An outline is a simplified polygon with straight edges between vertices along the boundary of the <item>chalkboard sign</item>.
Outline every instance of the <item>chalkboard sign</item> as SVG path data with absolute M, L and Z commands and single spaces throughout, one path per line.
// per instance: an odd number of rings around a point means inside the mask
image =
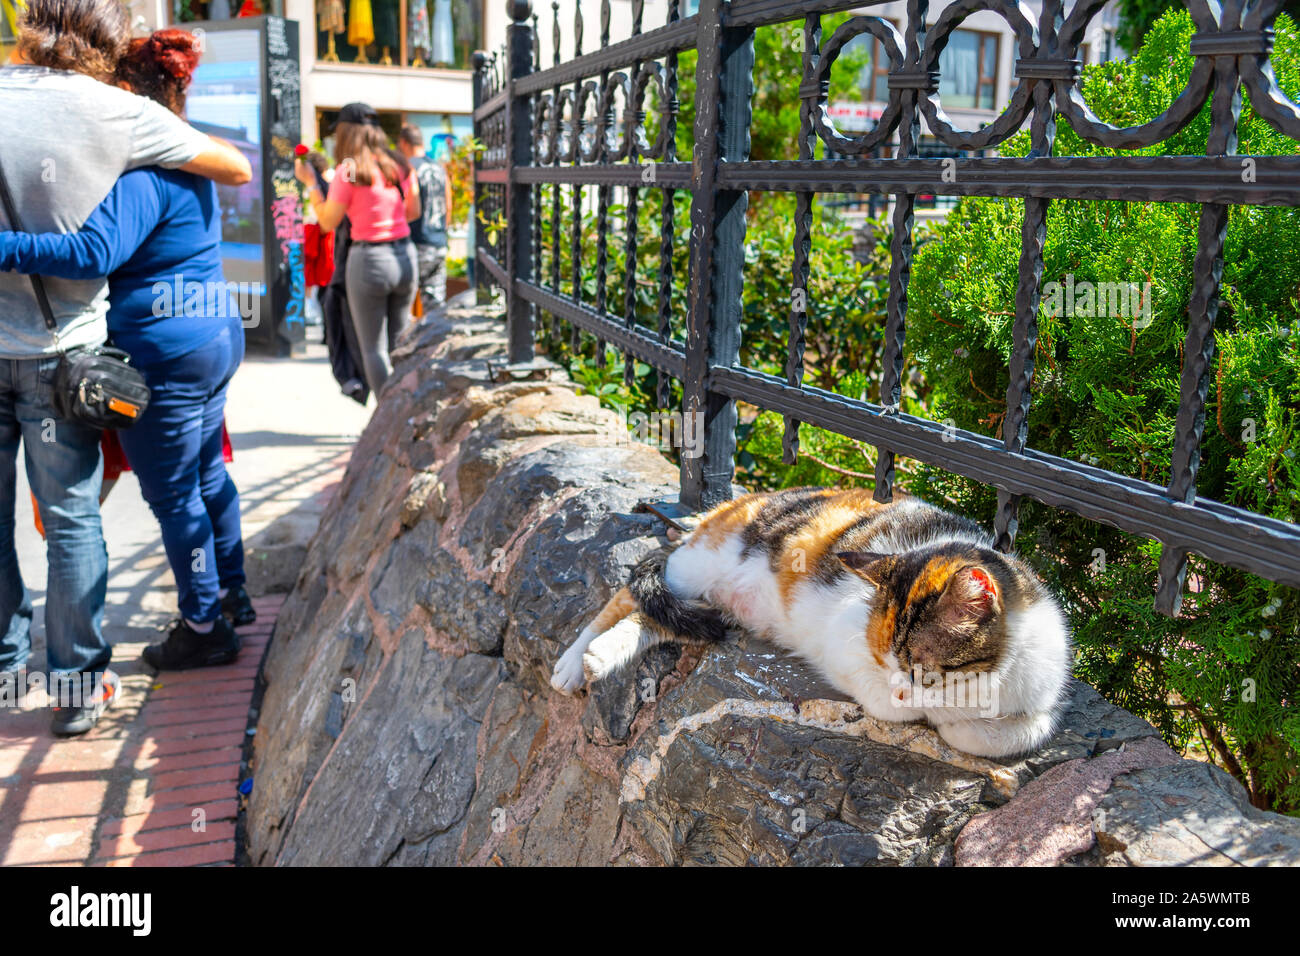
M 252 182 L 239 187 L 218 186 L 223 219 L 222 257 L 226 281 L 239 284 L 241 307 L 245 307 L 245 332 L 250 346 L 279 355 L 288 354 L 305 341 L 304 314 L 303 233 L 299 185 L 293 174 L 294 152 L 301 130 L 299 39 L 298 22 L 272 16 L 189 23 L 184 26 L 200 39 L 200 61 L 188 96 L 187 117 L 196 128 L 231 141 L 246 155 L 254 172 Z

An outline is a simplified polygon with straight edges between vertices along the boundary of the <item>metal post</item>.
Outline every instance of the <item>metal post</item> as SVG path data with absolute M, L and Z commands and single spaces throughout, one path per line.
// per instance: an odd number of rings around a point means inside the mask
M 517 169 L 532 164 L 533 117 L 530 96 L 515 96 L 515 81 L 533 72 L 533 29 L 529 21 L 532 11 L 530 0 L 508 0 L 507 11 L 513 22 L 507 27 L 508 85 L 507 118 L 509 161 L 506 214 L 507 224 L 506 270 L 507 274 L 506 290 L 508 335 L 508 358 L 511 364 L 529 363 L 533 360 L 534 306 L 521 296 L 515 294 L 515 280 L 531 282 L 533 278 L 533 249 L 530 228 L 532 221 L 532 187 L 517 181 Z
M 683 405 L 684 429 L 692 429 L 703 412 L 704 455 L 681 458 L 681 502 L 700 511 L 731 498 L 737 417 L 734 400 L 707 388 L 711 366 L 732 367 L 739 359 L 747 190 L 718 189 L 716 181 L 720 162 L 743 162 L 748 158 L 754 52 L 753 29 L 723 27 L 724 0 L 701 0 L 699 11 L 696 111 L 693 158 L 689 304 Z
M 472 193 L 472 206 L 467 221 L 468 234 L 467 254 L 470 277 L 475 289 L 476 305 L 488 305 L 492 299 L 488 288 L 486 272 L 478 263 L 478 245 L 480 232 L 477 218 L 481 204 L 481 189 L 478 179 L 481 157 L 476 154 L 472 158 L 474 183 Z M 486 77 L 487 55 L 483 50 L 477 50 L 470 56 L 473 70 L 471 83 L 473 114 L 473 137 L 481 142 L 483 133 L 480 121 L 476 114 L 485 99 L 484 92 Z

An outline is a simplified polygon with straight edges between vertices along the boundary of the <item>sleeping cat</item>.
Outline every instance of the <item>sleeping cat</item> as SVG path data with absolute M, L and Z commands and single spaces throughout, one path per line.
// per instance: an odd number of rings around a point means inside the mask
M 618 591 L 556 663 L 551 685 L 567 694 L 636 662 L 647 649 L 661 642 L 710 643 L 723 640 L 729 626 L 742 626 L 805 658 L 872 716 L 888 721 L 928 720 L 954 748 L 980 756 L 1009 756 L 1035 748 L 1051 734 L 1071 664 L 1068 629 L 1059 605 L 1021 561 L 992 549 L 992 537 L 974 523 L 911 498 L 880 505 L 868 491 L 803 488 L 737 498 L 714 508 L 679 546 L 651 554 L 633 569 L 628 587 Z

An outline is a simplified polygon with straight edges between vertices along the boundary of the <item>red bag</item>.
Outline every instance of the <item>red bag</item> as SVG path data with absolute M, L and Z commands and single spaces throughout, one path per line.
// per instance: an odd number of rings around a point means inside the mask
M 329 284 L 334 270 L 334 233 L 321 230 L 318 223 L 304 223 L 304 262 L 305 286 L 310 287 L 323 287 Z

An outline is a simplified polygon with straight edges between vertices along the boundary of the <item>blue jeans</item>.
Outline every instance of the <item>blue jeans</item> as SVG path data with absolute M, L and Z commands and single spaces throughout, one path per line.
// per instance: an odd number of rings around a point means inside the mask
M 227 387 L 243 356 L 243 333 L 237 319 L 209 342 L 173 360 L 139 367 L 151 391 L 150 404 L 139 422 L 118 435 L 132 469 L 137 473 L 142 495 L 159 521 L 164 545 L 178 590 L 180 614 L 194 622 L 214 621 L 220 614 L 219 588 L 239 588 L 245 582 L 239 494 L 222 457 L 222 427 Z
M 99 509 L 102 469 L 99 431 L 61 419 L 52 406 L 53 384 L 58 358 L 39 359 L 0 359 L 0 670 L 20 670 L 28 666 L 33 607 L 19 570 L 15 543 L 16 465 L 20 438 L 24 449 L 28 480 L 38 503 L 46 535 L 48 570 L 45 609 L 47 660 L 50 675 L 101 672 L 111 660 L 111 649 L 103 637 L 102 624 L 108 566 Z

